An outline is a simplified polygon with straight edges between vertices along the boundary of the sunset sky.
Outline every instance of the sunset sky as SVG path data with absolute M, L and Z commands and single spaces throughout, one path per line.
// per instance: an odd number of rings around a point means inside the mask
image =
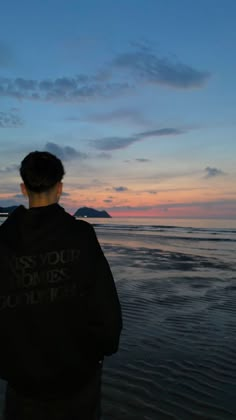
M 18 168 L 20 162 L 26 154 L 33 150 L 48 150 L 62 159 L 66 170 L 64 181 L 64 195 L 61 203 L 70 213 L 82 206 L 104 209 L 114 216 L 212 217 L 236 218 L 236 29 L 236 2 L 232 0 L 37 0 L 4 0 L 1 4 L 0 30 L 0 206 L 26 203 L 20 194 Z

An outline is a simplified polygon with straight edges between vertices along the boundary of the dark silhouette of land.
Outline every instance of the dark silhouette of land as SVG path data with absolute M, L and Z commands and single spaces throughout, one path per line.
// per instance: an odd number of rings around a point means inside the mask
M 74 214 L 75 217 L 79 217 L 98 218 L 111 218 L 111 216 L 104 210 L 102 210 L 102 211 L 91 208 L 85 207 L 81 207 L 83 208 L 79 208 Z M 0 207 L 0 215 L 3 216 L 8 216 L 11 212 L 17 208 L 17 206 L 11 206 L 7 207 Z
M 81 207 L 83 208 L 79 208 L 74 214 L 75 217 L 80 217 L 97 218 L 111 218 L 111 217 L 105 210 L 101 211 L 91 208 L 85 207 Z

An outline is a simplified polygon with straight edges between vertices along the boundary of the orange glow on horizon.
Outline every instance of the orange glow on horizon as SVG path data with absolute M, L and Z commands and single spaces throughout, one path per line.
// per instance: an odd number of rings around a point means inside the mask
M 223 194 L 213 189 L 209 191 L 205 189 L 172 191 L 160 191 L 155 194 L 151 194 L 146 191 L 137 190 L 125 191 L 121 193 L 101 190 L 70 190 L 66 190 L 67 195 L 62 196 L 60 203 L 64 208 L 72 214 L 80 207 L 89 207 L 101 210 L 105 210 L 113 217 L 150 217 L 173 218 L 236 218 L 236 209 L 234 205 L 230 204 L 230 196 L 227 200 Z M 25 199 L 18 194 L 14 193 L 0 193 L 0 200 L 11 203 L 15 204 L 23 204 L 27 206 Z

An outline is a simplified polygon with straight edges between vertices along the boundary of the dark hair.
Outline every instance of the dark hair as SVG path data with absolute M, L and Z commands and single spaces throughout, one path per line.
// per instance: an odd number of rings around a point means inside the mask
M 53 187 L 56 183 L 61 181 L 65 173 L 63 165 L 60 159 L 59 159 L 54 155 L 48 152 L 44 151 L 35 151 L 30 153 L 22 160 L 20 168 L 20 174 L 25 185 L 28 190 L 30 191 L 39 193 L 47 191 Z

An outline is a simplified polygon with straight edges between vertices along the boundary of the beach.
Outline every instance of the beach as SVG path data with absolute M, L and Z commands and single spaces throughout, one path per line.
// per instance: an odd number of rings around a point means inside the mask
M 122 304 L 124 324 L 119 353 L 105 361 L 103 384 L 103 397 L 104 419 L 144 419 L 155 420 L 236 419 L 236 402 L 235 398 L 236 374 L 235 346 L 236 342 L 236 277 L 235 273 L 236 229 L 229 224 L 227 228 L 217 227 L 225 225 L 217 221 L 201 222 L 184 221 L 164 222 L 156 219 L 155 221 L 128 221 L 95 223 L 95 229 L 112 268 Z
M 122 307 L 124 322 L 119 351 L 116 355 L 105 359 L 103 378 L 103 420 L 137 419 L 158 420 L 195 420 L 199 419 L 236 420 L 236 360 L 235 356 L 236 338 L 236 265 L 235 261 L 236 241 L 236 221 L 221 221 L 165 220 L 157 219 L 87 219 L 93 224 L 105 254 L 110 264 L 116 283 Z

